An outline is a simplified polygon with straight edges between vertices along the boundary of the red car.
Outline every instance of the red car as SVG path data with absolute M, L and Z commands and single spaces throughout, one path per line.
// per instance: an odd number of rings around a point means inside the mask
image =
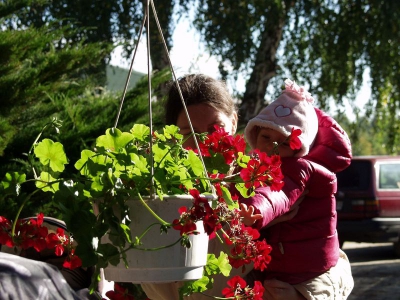
M 336 201 L 338 217 L 337 229 L 341 246 L 346 241 L 375 243 L 380 242 L 393 242 L 396 253 L 400 256 L 399 232 L 400 234 L 400 156 L 359 156 L 353 158 L 349 167 L 343 171 L 337 174 L 338 186 L 338 191 L 336 195 Z

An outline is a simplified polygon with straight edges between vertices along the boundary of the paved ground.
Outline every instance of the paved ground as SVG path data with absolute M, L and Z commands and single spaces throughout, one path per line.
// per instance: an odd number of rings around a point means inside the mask
M 348 300 L 400 300 L 400 259 L 394 255 L 392 244 L 378 244 L 350 243 L 346 242 L 343 248 L 350 260 L 352 266 L 352 270 L 355 286 Z

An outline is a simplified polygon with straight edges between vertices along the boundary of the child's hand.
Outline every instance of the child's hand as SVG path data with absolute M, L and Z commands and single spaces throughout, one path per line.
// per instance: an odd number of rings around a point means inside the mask
M 258 219 L 262 219 L 262 215 L 260 214 L 254 214 L 254 208 L 251 204 L 248 208 L 247 205 L 242 203 L 241 205 L 240 203 L 240 210 L 239 214 L 243 219 L 243 223 L 247 226 L 252 226 Z

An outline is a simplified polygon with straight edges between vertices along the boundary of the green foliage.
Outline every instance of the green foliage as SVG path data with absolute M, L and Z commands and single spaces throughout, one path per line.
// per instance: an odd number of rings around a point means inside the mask
M 390 118 L 383 118 L 381 121 L 371 120 L 365 116 L 359 116 L 357 113 L 355 120 L 351 121 L 343 114 L 339 114 L 334 117 L 348 134 L 352 144 L 352 148 L 353 156 L 368 155 L 400 155 L 400 150 L 396 145 L 392 146 L 388 137 L 384 129 L 392 126 L 386 122 L 390 122 Z
M 103 43 L 72 43 L 69 38 L 80 31 L 79 29 L 51 24 L 38 28 L 28 27 L 18 30 L 7 28 L 5 19 L 1 19 L 2 25 L 0 32 L 0 97 L 1 101 L 0 106 L 0 156 L 7 152 L 6 147 L 16 138 L 16 134 L 23 130 L 37 132 L 55 111 L 53 106 L 49 105 L 49 99 L 55 95 L 62 94 L 72 97 L 79 97 L 86 89 L 94 84 L 95 80 L 89 76 L 91 67 L 98 65 L 111 50 L 111 45 Z M 17 13 L 14 9 L 20 8 L 26 1 L 21 1 L 13 5 L 8 2 L 1 6 L 0 13 L 7 14 L 12 12 Z M 56 46 L 60 41 L 63 46 Z
M 37 29 L 29 28 L 20 31 L 10 30 L 0 31 L 0 48 L 1 52 L 0 61 L 0 71 L 2 75 L 0 81 L 1 112 L 3 116 L 11 108 L 19 111 L 36 103 L 43 101 L 47 98 L 47 94 L 60 93 L 68 93 L 72 96 L 80 94 L 90 82 L 83 71 L 84 69 L 97 64 L 108 53 L 106 44 L 98 44 L 76 45 L 67 44 L 60 50 L 55 49 L 53 42 L 64 38 L 68 40 L 69 33 L 67 27 L 55 30 L 46 27 Z

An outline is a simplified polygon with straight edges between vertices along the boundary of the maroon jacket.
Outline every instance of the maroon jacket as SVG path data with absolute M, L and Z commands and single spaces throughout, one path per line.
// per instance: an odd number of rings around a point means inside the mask
M 336 191 L 336 173 L 346 168 L 351 163 L 351 146 L 347 135 L 333 119 L 321 111 L 316 109 L 319 120 L 319 129 L 314 144 L 307 157 L 299 158 L 282 158 L 282 170 L 285 184 L 281 192 L 272 192 L 268 187 L 257 189 L 255 197 L 242 199 L 243 203 L 254 206 L 264 217 L 255 224 L 261 231 L 261 237 L 266 239 L 273 249 L 271 253 L 272 259 L 265 272 L 256 272 L 252 276 L 257 280 L 273 278 L 292 284 L 296 284 L 318 276 L 337 264 L 339 253 L 339 244 L 336 229 L 337 220 L 335 195 Z M 298 213 L 291 220 L 279 223 L 268 228 L 264 228 L 270 221 L 288 212 L 304 190 L 309 190 L 299 207 Z

